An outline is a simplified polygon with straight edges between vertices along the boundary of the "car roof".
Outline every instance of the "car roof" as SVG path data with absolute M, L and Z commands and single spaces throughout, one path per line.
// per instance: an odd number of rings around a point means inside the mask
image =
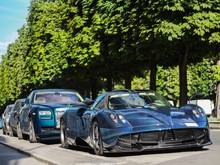
M 41 92 L 60 92 L 64 91 L 69 92 L 78 92 L 76 90 L 66 89 L 39 89 L 31 91 L 34 93 Z
M 17 99 L 16 102 L 19 102 L 17 101 L 21 102 L 25 102 L 25 99 L 27 98 L 23 98 L 21 99 Z
M 104 93 L 107 95 L 112 95 L 124 93 L 137 93 L 135 91 L 129 90 L 112 90 L 114 91 L 106 92 Z
M 6 106 L 9 108 L 10 108 L 14 106 L 14 104 L 11 104 Z
M 125 93 L 135 93 L 148 92 L 156 92 L 152 90 L 133 90 L 123 89 L 121 90 L 115 90 L 108 92 L 105 93 L 112 94 Z
M 9 106 L 8 104 L 5 110 L 5 112 L 11 111 L 13 109 L 14 105 L 15 104 L 10 104 Z

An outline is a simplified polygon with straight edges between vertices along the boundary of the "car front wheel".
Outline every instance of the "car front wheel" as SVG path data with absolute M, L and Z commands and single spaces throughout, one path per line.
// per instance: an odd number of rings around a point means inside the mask
M 37 143 L 38 141 L 36 137 L 36 136 L 33 123 L 31 120 L 29 123 L 29 142 L 32 143 Z
M 67 141 L 66 133 L 66 129 L 65 124 L 63 120 L 61 120 L 61 128 L 60 126 L 61 134 L 60 132 L 61 140 L 61 146 L 64 148 L 69 148 L 69 145 Z
M 24 139 L 23 134 L 21 130 L 21 128 L 20 121 L 17 125 L 17 133 L 18 139 Z
M 103 144 L 101 135 L 99 126 L 97 121 L 95 121 L 94 123 L 93 121 L 92 130 L 92 141 L 94 152 L 96 155 L 103 155 L 104 153 L 103 148 Z

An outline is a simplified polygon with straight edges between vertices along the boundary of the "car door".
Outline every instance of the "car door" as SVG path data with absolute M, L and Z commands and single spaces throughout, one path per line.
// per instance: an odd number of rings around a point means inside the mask
M 26 105 L 21 109 L 20 114 L 20 120 L 21 128 L 23 133 L 28 133 L 29 131 L 29 117 L 30 105 L 28 104 Z
M 81 136 L 86 137 L 88 137 L 90 134 L 90 132 L 92 124 L 92 120 L 95 115 L 101 110 L 104 108 L 105 102 L 105 94 L 101 95 L 96 99 L 96 100 L 92 107 L 87 109 L 83 114 L 82 117 L 82 122 L 83 128 L 81 134 Z
M 12 130 L 16 130 L 17 124 L 18 113 L 19 105 L 19 104 L 20 103 L 16 102 L 13 109 L 9 120 L 10 120 L 10 126 L 14 129 Z

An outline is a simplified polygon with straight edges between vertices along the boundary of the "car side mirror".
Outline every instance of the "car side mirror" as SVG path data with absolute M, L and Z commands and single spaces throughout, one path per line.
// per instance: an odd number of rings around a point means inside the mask
M 82 116 L 87 109 L 88 108 L 79 108 L 77 111 L 77 115 L 81 117 L 82 117 Z
M 88 98 L 84 98 L 86 99 L 82 102 L 85 104 L 89 106 L 91 106 L 94 102 L 95 101 Z

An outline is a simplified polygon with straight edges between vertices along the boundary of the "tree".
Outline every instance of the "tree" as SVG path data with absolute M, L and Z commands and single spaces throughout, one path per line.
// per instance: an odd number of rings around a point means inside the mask
M 148 2 L 149 14 L 153 22 L 150 30 L 150 34 L 153 34 L 156 38 L 160 38 L 166 41 L 171 41 L 173 48 L 171 49 L 175 50 L 175 56 L 179 58 L 178 62 L 180 75 L 179 79 L 180 81 L 180 104 L 182 105 L 187 102 L 187 63 L 191 60 L 200 57 L 205 56 L 209 52 L 213 50 L 213 46 L 217 46 L 214 44 L 219 43 L 220 29 L 220 20 L 219 7 L 220 1 L 215 1 L 205 0 L 201 1 L 169 0 L 162 1 L 154 0 Z

